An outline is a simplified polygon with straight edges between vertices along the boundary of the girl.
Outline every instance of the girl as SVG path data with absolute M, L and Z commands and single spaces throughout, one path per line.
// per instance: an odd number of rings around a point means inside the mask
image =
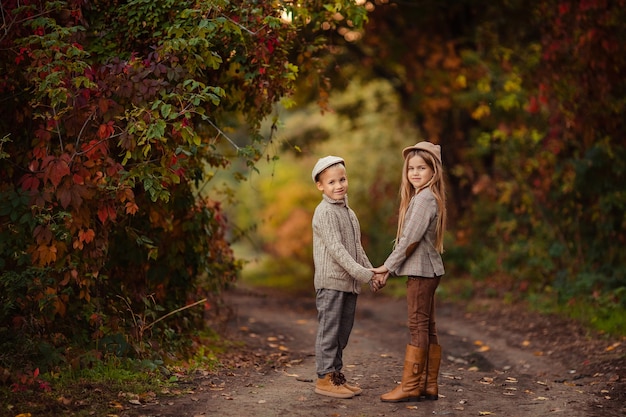
M 404 163 L 400 193 L 399 221 L 394 249 L 382 266 L 372 270 L 377 273 L 385 273 L 384 277 L 380 279 L 379 288 L 385 285 L 387 277 L 391 274 L 398 276 L 408 276 L 407 286 L 408 325 L 410 333 L 410 343 L 406 347 L 403 375 L 401 384 L 391 391 L 381 396 L 381 402 L 419 401 L 421 399 L 438 400 L 438 388 L 437 381 L 441 357 L 441 350 L 436 332 L 434 295 L 444 271 L 441 255 L 443 251 L 443 238 L 446 225 L 446 212 L 445 189 L 442 170 L 441 147 L 425 140 L 403 150 Z

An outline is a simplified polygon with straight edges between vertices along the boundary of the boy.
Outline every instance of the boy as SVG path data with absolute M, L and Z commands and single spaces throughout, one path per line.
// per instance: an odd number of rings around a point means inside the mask
M 374 273 L 368 269 L 372 266 L 361 244 L 360 225 L 354 212 L 349 207 L 347 198 L 348 182 L 344 159 L 336 156 L 327 156 L 318 160 L 312 171 L 312 178 L 319 190 L 323 193 L 322 200 L 316 208 L 312 222 L 313 234 L 314 282 L 318 315 L 318 329 L 316 341 L 316 370 L 318 378 L 316 383 L 315 392 L 319 394 L 337 398 L 350 398 L 361 393 L 361 388 L 347 384 L 342 371 L 342 353 L 347 345 L 354 321 L 357 297 L 364 282 L 376 289 L 376 282 L 372 281 Z

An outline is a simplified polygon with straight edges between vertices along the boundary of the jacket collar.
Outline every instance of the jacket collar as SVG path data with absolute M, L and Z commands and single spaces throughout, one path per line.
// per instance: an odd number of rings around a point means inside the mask
M 339 200 L 335 200 L 329 197 L 325 194 L 322 194 L 323 200 L 331 204 L 333 204 L 339 206 L 343 206 L 347 207 L 348 205 L 348 196 L 346 195 L 343 199 Z

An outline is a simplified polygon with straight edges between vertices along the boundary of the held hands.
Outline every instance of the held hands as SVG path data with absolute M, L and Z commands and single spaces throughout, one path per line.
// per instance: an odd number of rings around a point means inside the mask
M 372 292 L 376 292 L 385 287 L 387 280 L 389 276 L 389 272 L 384 265 L 377 268 L 369 269 L 375 274 L 370 283 L 370 288 Z

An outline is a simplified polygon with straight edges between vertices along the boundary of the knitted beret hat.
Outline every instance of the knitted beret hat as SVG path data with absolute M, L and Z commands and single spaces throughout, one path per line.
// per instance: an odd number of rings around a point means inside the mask
M 319 159 L 315 165 L 312 171 L 312 178 L 313 182 L 317 182 L 318 175 L 331 166 L 341 162 L 345 167 L 345 162 L 342 158 L 335 156 L 330 155 Z

